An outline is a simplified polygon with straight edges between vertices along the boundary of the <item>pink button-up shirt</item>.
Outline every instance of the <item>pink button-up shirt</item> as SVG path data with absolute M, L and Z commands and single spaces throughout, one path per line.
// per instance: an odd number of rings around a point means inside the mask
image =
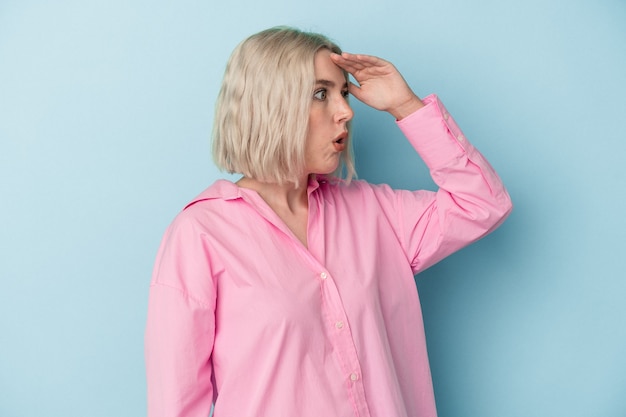
M 436 411 L 420 306 L 413 275 L 496 228 L 511 210 L 510 198 L 491 166 L 467 140 L 436 96 L 425 98 L 427 106 L 397 123 L 429 168 L 439 191 L 402 191 L 357 180 L 348 185 L 333 180 L 311 179 L 308 188 L 307 250 L 257 193 L 220 179 L 189 204 L 168 228 L 157 256 L 150 292 L 146 339 L 149 417 L 206 417 L 214 402 L 214 417 L 332 417 L 364 416 L 381 417 L 435 417 Z

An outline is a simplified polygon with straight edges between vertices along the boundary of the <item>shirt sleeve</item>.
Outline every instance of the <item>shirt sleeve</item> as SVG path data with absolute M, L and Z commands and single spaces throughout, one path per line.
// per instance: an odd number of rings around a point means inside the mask
M 145 352 L 147 381 L 148 417 L 205 417 L 209 415 L 213 399 L 211 356 L 215 331 L 215 293 L 208 250 L 204 241 L 202 228 L 183 212 L 167 230 L 158 253 L 150 288 L 145 339 Z
M 396 123 L 427 165 L 434 181 L 439 187 L 437 192 L 413 192 L 403 191 L 394 193 L 402 224 L 401 235 L 410 258 L 413 272 L 417 273 L 437 262 L 446 256 L 479 239 L 499 226 L 512 210 L 511 200 L 502 182 L 489 163 L 466 138 L 452 117 L 436 95 L 430 95 L 423 100 L 426 106 Z

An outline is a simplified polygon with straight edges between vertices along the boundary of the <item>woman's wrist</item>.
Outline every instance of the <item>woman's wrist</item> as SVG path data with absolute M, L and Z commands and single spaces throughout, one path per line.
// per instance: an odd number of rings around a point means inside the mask
M 399 121 L 425 106 L 425 105 L 417 95 L 413 95 L 413 97 L 400 105 L 388 111 L 395 119 Z

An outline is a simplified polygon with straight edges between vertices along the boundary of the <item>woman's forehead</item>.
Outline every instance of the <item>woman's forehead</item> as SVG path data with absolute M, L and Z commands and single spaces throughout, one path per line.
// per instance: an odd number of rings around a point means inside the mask
M 328 84 L 329 86 L 336 85 L 343 87 L 346 82 L 346 76 L 344 75 L 344 71 L 333 62 L 330 57 L 331 51 L 325 48 L 320 50 L 316 53 L 314 63 L 316 84 Z

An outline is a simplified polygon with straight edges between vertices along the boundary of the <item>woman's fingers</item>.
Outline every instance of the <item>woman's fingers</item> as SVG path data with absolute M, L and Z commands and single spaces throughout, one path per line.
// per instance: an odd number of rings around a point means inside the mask
M 335 54 L 331 54 L 331 59 L 339 66 L 354 76 L 357 80 L 364 75 L 371 76 L 379 76 L 388 75 L 392 70 L 393 66 L 386 61 L 374 56 L 358 54 L 352 54 L 344 52 L 342 55 Z
M 344 53 L 340 54 L 330 54 L 334 63 L 352 75 L 358 84 L 350 82 L 349 89 L 351 94 L 364 103 L 376 109 L 390 112 L 398 120 L 423 106 L 422 102 L 412 91 L 402 76 L 392 63 L 374 56 L 361 54 Z

